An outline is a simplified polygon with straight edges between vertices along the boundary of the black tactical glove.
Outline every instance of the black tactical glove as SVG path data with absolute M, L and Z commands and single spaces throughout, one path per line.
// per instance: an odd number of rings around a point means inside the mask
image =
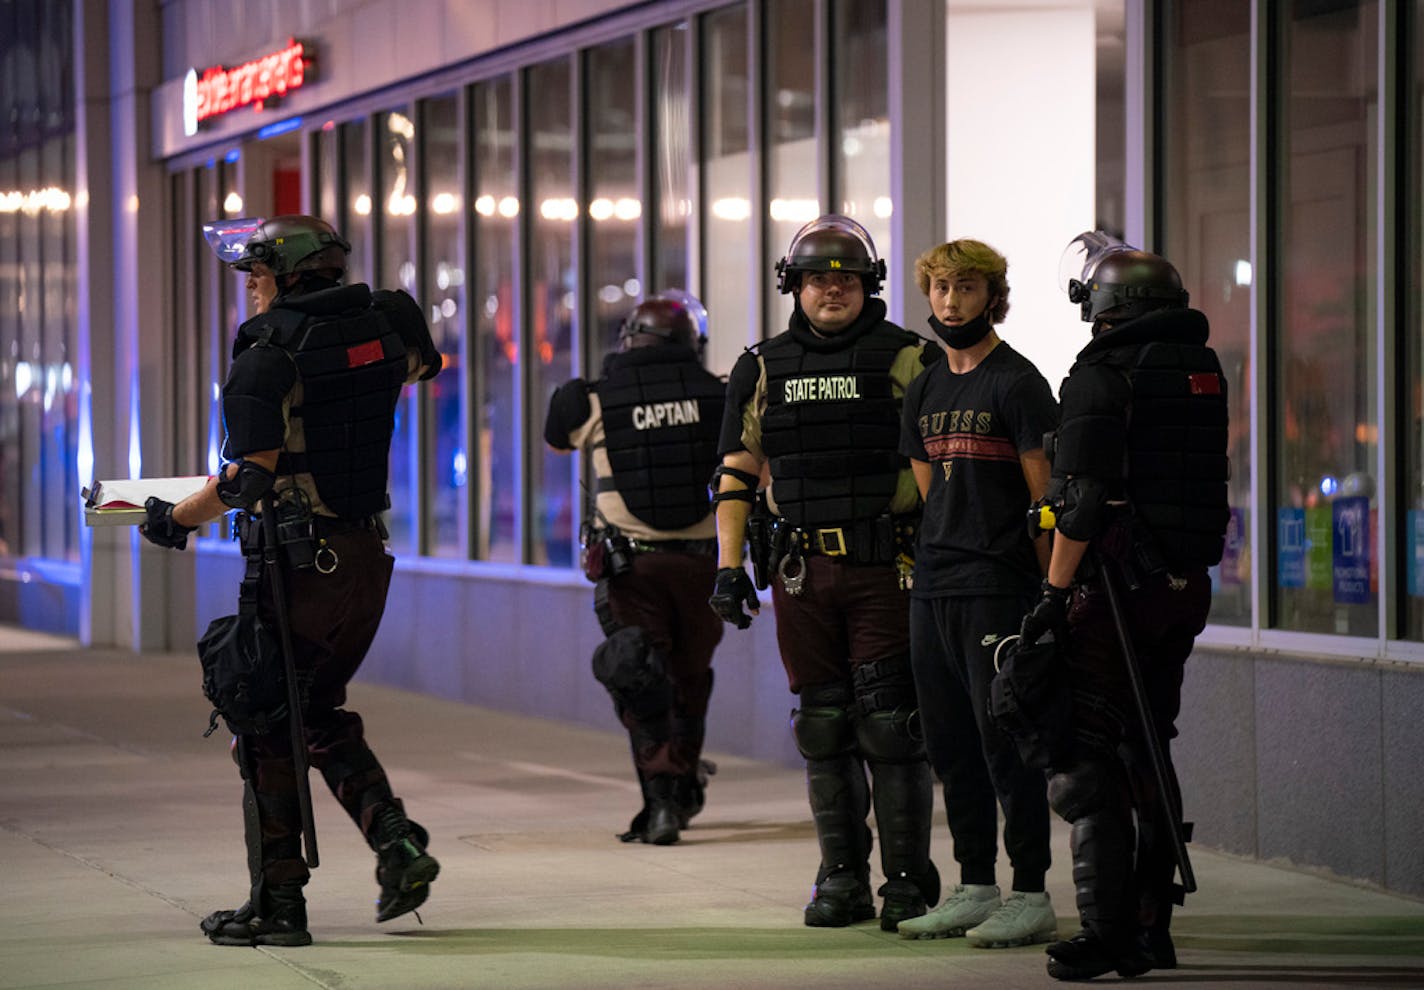
M 1035 644 L 1048 632 L 1059 642 L 1066 642 L 1068 635 L 1067 615 L 1071 593 L 1070 589 L 1056 587 L 1044 579 L 1042 586 L 1042 595 L 1038 603 L 1023 618 L 1020 631 L 1020 648 L 1026 648 Z
M 707 601 L 714 612 L 724 621 L 734 625 L 739 629 L 746 629 L 751 623 L 752 617 L 742 610 L 743 605 L 755 613 L 761 606 L 750 578 L 742 567 L 724 567 L 717 570 L 713 593 Z
M 147 521 L 139 526 L 140 533 L 150 542 L 161 547 L 182 550 L 186 548 L 188 534 L 192 533 L 196 527 L 188 527 L 176 523 L 173 518 L 174 504 L 154 496 L 147 499 L 145 503 Z

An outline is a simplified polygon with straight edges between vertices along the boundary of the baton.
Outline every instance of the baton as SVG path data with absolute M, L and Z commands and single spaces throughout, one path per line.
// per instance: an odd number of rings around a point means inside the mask
M 285 591 L 285 583 L 277 553 L 277 532 L 275 516 L 275 502 L 269 490 L 262 498 L 263 560 L 270 576 L 286 677 L 292 754 L 305 848 L 305 859 L 309 868 L 319 867 L 319 860 L 309 778 L 309 768 L 288 609 Z
M 1144 742 L 1150 761 L 1166 823 L 1185 892 L 1192 893 L 1198 889 L 1182 833 L 1181 816 L 1173 800 L 1175 789 L 1170 786 L 1170 776 L 1143 685 L 1141 673 L 1127 628 L 1122 609 L 1114 564 L 1095 551 L 1092 556 L 1102 578 L 1123 656 Z

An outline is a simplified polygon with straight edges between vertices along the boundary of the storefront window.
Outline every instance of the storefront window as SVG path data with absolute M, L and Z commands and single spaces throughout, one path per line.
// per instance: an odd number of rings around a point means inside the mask
M 528 370 L 529 400 L 526 411 L 531 427 L 526 435 L 535 501 L 531 563 L 571 566 L 580 510 L 575 478 L 577 460 L 552 453 L 543 442 L 543 428 L 549 400 L 555 388 L 576 374 L 574 359 L 577 277 L 572 251 L 574 225 L 580 210 L 573 181 L 574 136 L 572 127 L 570 59 L 561 58 L 527 70 L 529 131 L 528 135 L 530 188 L 529 313 L 524 321 L 532 354 Z
M 714 371 L 727 372 L 749 340 L 746 328 L 749 314 L 754 313 L 762 282 L 770 276 L 767 272 L 752 273 L 753 244 L 750 139 L 750 85 L 746 7 L 739 3 L 706 15 L 703 21 L 701 69 L 701 123 L 704 159 L 701 165 L 705 198 L 702 246 L 702 300 L 709 312 L 710 344 L 707 366 Z
M 418 298 L 414 245 L 417 184 L 414 159 L 416 128 L 409 110 L 403 109 L 379 114 L 376 119 L 379 159 L 381 233 L 377 285 L 382 288 L 399 288 Z M 395 409 L 395 427 L 391 441 L 389 483 L 391 507 L 386 517 L 392 551 L 399 555 L 417 552 L 415 541 L 415 516 L 417 511 L 414 460 L 417 447 L 414 386 L 405 387 Z
M 421 188 L 427 218 L 424 234 L 421 299 L 437 349 L 444 355 L 444 370 L 427 386 L 422 388 L 429 426 L 424 439 L 426 454 L 421 458 L 428 515 L 425 552 L 437 557 L 464 557 L 466 553 L 466 522 L 467 450 L 464 413 L 465 375 L 462 343 L 467 325 L 464 258 L 461 219 L 464 211 L 460 163 L 463 157 L 463 131 L 459 119 L 459 99 L 453 94 L 424 101 L 421 105 L 422 163 L 424 178 Z
M 21 480 L 24 472 L 20 452 L 19 404 L 16 394 L 16 378 L 19 353 L 20 309 L 22 280 L 19 262 L 20 236 L 20 212 L 0 210 L 0 556 L 18 555 L 24 552 L 20 536 Z M 7 147 L 5 155 L 0 155 L 0 190 L 21 190 L 18 160 Z
M 472 461 L 476 471 L 477 557 L 504 562 L 519 562 L 521 482 L 520 350 L 517 289 L 516 234 L 519 215 L 517 160 L 518 134 L 514 113 L 514 88 L 511 76 L 477 84 L 472 91 L 475 150 L 474 179 L 475 196 L 470 217 L 474 225 L 473 346 L 470 350 L 476 360 L 475 428 L 477 432 Z
M 343 163 L 345 199 L 342 219 L 344 223 L 341 232 L 354 247 L 348 259 L 347 283 L 370 282 L 372 268 L 368 260 L 372 255 L 373 248 L 371 235 L 373 207 L 369 143 L 370 124 L 366 117 L 339 125 L 340 139 L 340 152 Z
M 1165 254 L 1180 271 L 1192 305 L 1209 317 L 1211 337 L 1228 382 L 1231 473 L 1228 491 L 1231 514 L 1222 564 L 1212 571 L 1214 596 L 1211 622 L 1246 626 L 1251 621 L 1251 558 L 1248 527 L 1253 469 L 1249 442 L 1252 410 L 1249 379 L 1249 339 L 1253 273 L 1250 249 L 1250 11 L 1244 6 L 1222 5 L 1211 0 L 1179 0 L 1167 14 L 1166 117 L 1164 184 L 1167 204 Z
M 816 84 L 817 79 L 816 4 L 811 0 L 780 0 L 766 8 L 767 89 L 764 111 L 766 123 L 767 233 L 771 262 L 781 257 L 798 229 L 821 214 L 817 182 L 820 172 L 816 132 L 817 111 Z M 792 297 L 773 290 L 767 292 L 764 335 L 770 337 L 785 329 L 793 307 Z M 774 274 L 758 272 L 756 285 L 773 284 Z M 862 78 L 859 66 L 853 76 Z
M 854 67 L 854 73 L 835 73 L 834 111 L 835 129 L 832 141 L 841 188 L 836 198 L 839 211 L 857 220 L 867 229 L 883 257 L 890 249 L 890 220 L 893 209 L 890 198 L 890 129 L 888 99 L 888 50 L 886 0 L 837 0 L 833 14 L 834 34 L 832 65 Z
M 633 39 L 625 39 L 587 51 L 585 100 L 588 114 L 588 268 L 582 280 L 593 324 L 589 331 L 587 371 L 596 375 L 602 355 L 615 348 L 622 320 L 648 288 L 641 285 L 638 254 L 639 232 L 643 210 L 638 182 L 636 96 L 638 90 Z
M 1415 54 L 1402 82 L 1406 89 L 1401 120 L 1405 122 L 1398 139 L 1408 151 L 1409 168 L 1400 193 L 1400 205 L 1413 204 L 1399 212 L 1408 218 L 1401 240 L 1405 269 L 1408 275 L 1399 322 L 1404 331 L 1407 374 L 1401 406 L 1408 419 L 1400 425 L 1405 469 L 1401 526 L 1403 559 L 1398 572 L 1402 588 L 1404 635 L 1411 640 L 1424 640 L 1424 291 L 1424 223 L 1418 205 L 1424 195 L 1424 2 L 1416 1 L 1411 12 L 1414 29 L 1413 43 L 1408 49 Z
M 691 79 L 688 63 L 688 22 L 684 21 L 654 31 L 651 39 L 653 102 L 651 119 L 654 177 L 655 213 L 649 226 L 654 239 L 653 266 L 650 289 L 656 291 L 671 287 L 688 287 L 689 281 L 687 250 L 688 224 L 693 202 L 692 177 L 693 151 L 689 108 L 691 104 Z
M 1372 111 L 1376 98 L 1378 9 L 1374 2 L 1295 4 L 1283 9 L 1286 71 L 1282 153 L 1280 302 L 1276 367 L 1278 387 L 1275 585 L 1279 627 L 1296 630 L 1367 636 L 1378 635 L 1377 482 L 1375 475 L 1377 439 L 1375 295 L 1370 274 L 1377 269 L 1373 171 L 1379 155 Z

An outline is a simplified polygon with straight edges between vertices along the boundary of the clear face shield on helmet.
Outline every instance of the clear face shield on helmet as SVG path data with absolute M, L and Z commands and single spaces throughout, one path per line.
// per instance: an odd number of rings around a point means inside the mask
M 1072 240 L 1062 254 L 1059 265 L 1059 286 L 1069 297 L 1070 301 L 1077 303 L 1082 301 L 1084 288 L 1103 259 L 1114 253 L 1136 249 L 1115 236 L 1096 230 L 1082 233 Z
M 693 318 L 696 323 L 700 340 L 705 343 L 708 332 L 708 313 L 702 302 L 688 291 L 677 288 L 669 288 L 655 294 L 650 299 L 672 301 L 682 306 Z
M 867 294 L 878 293 L 886 273 L 885 262 L 878 257 L 871 234 L 856 221 L 841 214 L 826 214 L 804 225 L 794 236 L 786 253 L 776 264 L 778 292 L 790 293 L 800 286 L 800 272 L 828 272 L 841 271 L 862 276 Z
M 266 221 L 263 217 L 244 217 L 239 218 L 214 220 L 203 224 L 202 231 L 204 238 L 217 257 L 226 265 L 231 265 L 243 255 L 246 245 Z
M 826 214 L 804 225 L 793 238 L 787 252 L 787 258 L 794 259 L 798 257 L 798 249 L 807 238 L 816 233 L 823 231 L 832 231 L 852 236 L 859 240 L 872 266 L 877 261 L 878 257 L 874 243 L 868 231 L 856 221 L 846 216 L 838 214 Z
M 1104 260 L 1122 252 L 1138 251 L 1135 247 L 1110 234 L 1098 230 L 1083 232 L 1071 241 L 1061 256 L 1059 267 L 1059 285 L 1066 293 L 1070 302 L 1081 305 L 1081 319 L 1085 322 L 1094 322 L 1096 312 L 1106 307 L 1102 299 L 1094 300 L 1094 276 Z

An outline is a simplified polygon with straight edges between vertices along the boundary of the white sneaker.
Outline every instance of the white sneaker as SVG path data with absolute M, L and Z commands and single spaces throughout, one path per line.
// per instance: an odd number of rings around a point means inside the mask
M 939 906 L 922 916 L 899 922 L 897 930 L 902 938 L 931 939 L 961 936 L 969 929 L 988 919 L 1000 906 L 1000 890 L 995 885 L 959 884 Z
M 983 948 L 1000 948 L 1027 945 L 1051 941 L 1056 937 L 1056 916 L 1046 891 L 1030 893 L 1014 891 L 986 920 L 964 933 L 970 945 Z

